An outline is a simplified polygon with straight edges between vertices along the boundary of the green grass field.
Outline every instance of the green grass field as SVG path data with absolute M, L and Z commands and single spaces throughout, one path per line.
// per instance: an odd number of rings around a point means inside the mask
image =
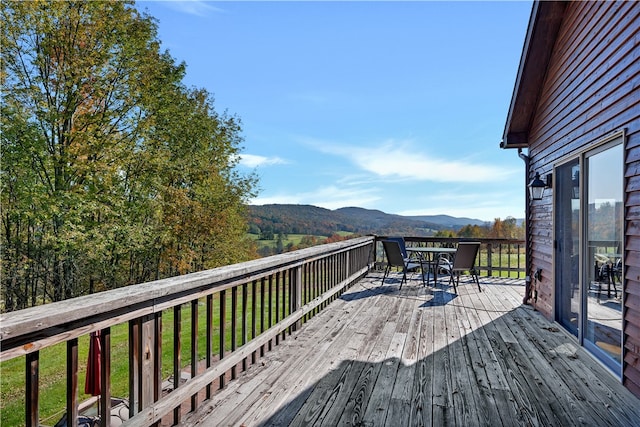
M 287 234 L 283 240 L 283 247 L 287 248 L 286 247 L 291 244 L 295 246 L 299 246 L 303 238 L 310 236 L 306 234 Z M 271 240 L 260 240 L 258 234 L 253 234 L 249 233 L 248 236 L 257 243 L 259 247 L 264 246 L 269 247 L 273 249 L 277 247 L 277 237 Z M 323 242 L 327 239 L 327 236 L 314 235 L 310 237 L 315 237 L 319 243 L 319 244 Z M 335 234 L 342 236 L 347 236 L 353 234 L 349 232 L 336 232 Z

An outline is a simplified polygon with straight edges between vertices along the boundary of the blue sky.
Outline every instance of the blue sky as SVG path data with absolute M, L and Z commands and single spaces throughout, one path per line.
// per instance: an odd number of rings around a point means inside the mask
M 291 2 L 259 2 L 143 1 L 137 6 L 159 20 L 159 39 L 176 61 L 187 63 L 186 85 L 205 88 L 214 95 L 217 109 L 237 116 L 243 121 L 241 172 L 255 171 L 260 178 L 260 192 L 252 204 L 282 203 L 307 204 L 333 209 L 355 206 L 403 215 L 448 215 L 492 221 L 496 218 L 524 217 L 524 164 L 515 151 L 499 149 L 531 9 L 531 1 L 470 2 L 454 1 L 367 2 L 355 1 Z

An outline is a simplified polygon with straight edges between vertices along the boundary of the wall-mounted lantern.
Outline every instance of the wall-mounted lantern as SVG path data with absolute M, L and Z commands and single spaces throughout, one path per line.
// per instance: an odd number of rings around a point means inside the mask
M 541 180 L 540 175 L 537 171 L 534 178 L 528 185 L 530 197 L 533 200 L 540 200 L 542 199 L 545 188 L 552 188 L 552 175 L 550 174 L 546 175 L 546 182 Z

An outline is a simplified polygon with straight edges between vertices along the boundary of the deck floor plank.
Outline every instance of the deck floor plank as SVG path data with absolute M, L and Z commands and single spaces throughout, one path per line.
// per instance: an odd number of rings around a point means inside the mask
M 317 360 L 308 367 L 315 371 L 311 379 L 315 383 L 309 385 L 306 390 L 308 396 L 304 399 L 299 399 L 295 402 L 298 407 L 292 415 L 292 419 L 297 415 L 301 414 L 302 406 L 310 402 L 314 402 L 307 411 L 307 419 L 301 419 L 306 423 L 313 419 L 316 415 L 322 419 L 326 416 L 326 412 L 331 410 L 331 406 L 338 404 L 344 399 L 344 394 L 348 389 L 343 387 L 343 382 L 353 367 L 353 362 L 343 362 L 343 360 L 354 360 L 360 353 L 360 347 L 368 336 L 364 332 L 367 328 L 371 316 L 377 316 L 378 311 L 377 307 L 362 306 L 366 309 L 359 310 L 351 322 L 347 317 L 339 321 L 345 325 L 351 324 L 352 328 L 350 333 L 342 334 L 329 341 L 330 345 L 325 349 L 318 349 L 314 351 Z M 322 380 L 322 375 L 327 375 L 327 368 L 329 377 L 328 381 Z M 287 413 L 294 409 L 290 403 L 287 407 Z M 342 391 L 341 400 L 334 394 Z M 282 382 L 282 386 L 286 387 L 287 382 Z M 334 378 L 339 378 L 335 382 Z M 329 400 L 325 396 L 330 396 Z M 290 374 L 286 372 L 285 376 Z
M 479 416 L 474 393 L 475 387 L 471 387 L 470 372 L 472 366 L 469 362 L 468 353 L 465 349 L 464 343 L 462 339 L 464 332 L 461 335 L 460 326 L 460 322 L 465 322 L 459 318 L 455 307 L 459 305 L 460 295 L 451 301 L 451 309 L 445 310 L 446 316 L 446 326 L 448 341 L 448 346 L 451 351 L 452 384 L 453 390 L 452 399 L 454 403 L 457 424 L 462 426 L 479 425 Z M 460 294 L 465 293 L 467 289 L 458 291 Z
M 398 310 L 394 312 L 394 316 L 388 320 L 393 323 L 395 328 L 389 345 L 386 352 L 383 360 L 377 363 L 380 367 L 377 372 L 377 376 L 368 405 L 364 412 L 362 419 L 362 425 L 384 425 L 388 414 L 391 397 L 396 381 L 404 344 L 406 337 L 406 333 L 402 333 L 403 317 L 409 307 L 409 298 L 400 298 L 400 304 L 397 305 Z
M 484 418 L 489 426 L 498 426 L 503 424 L 503 420 L 510 420 L 514 415 L 514 407 L 510 403 L 513 399 L 505 377 L 493 349 L 490 345 L 488 337 L 482 327 L 481 316 L 476 308 L 470 309 L 472 305 L 471 295 L 466 295 L 464 301 L 465 307 L 460 308 L 467 313 L 472 332 L 465 337 L 475 375 L 479 398 L 480 396 L 479 410 L 486 412 Z
M 470 389 L 474 390 L 473 383 L 477 384 L 476 391 L 474 398 L 476 402 L 476 409 L 478 413 L 478 425 L 491 427 L 502 425 L 502 419 L 507 417 L 507 412 L 500 416 L 499 406 L 491 390 L 491 382 L 487 373 L 487 354 L 480 349 L 479 342 L 485 342 L 474 335 L 473 331 L 480 331 L 479 326 L 479 319 L 475 308 L 473 304 L 473 293 L 465 292 L 461 292 L 455 305 L 463 347 L 467 353 L 470 382 Z
M 433 425 L 455 425 L 455 415 L 453 407 L 450 358 L 446 328 L 445 307 L 448 297 L 444 292 L 435 292 L 434 307 L 434 322 L 435 326 L 434 337 L 434 353 L 430 356 L 433 360 L 432 380 L 433 382 L 432 413 L 433 417 L 432 421 Z
M 420 306 L 422 315 L 421 319 L 422 323 L 420 330 L 418 349 L 418 359 L 413 382 L 413 395 L 410 412 L 410 425 L 421 425 L 428 426 L 432 424 L 432 401 L 433 391 L 432 387 L 433 369 L 433 358 L 429 356 L 433 355 L 434 341 L 434 310 L 428 309 L 433 299 L 433 292 L 426 294 Z
M 554 392 L 559 384 L 554 384 L 553 377 L 547 376 L 543 382 L 540 374 L 542 373 L 541 366 L 535 359 L 535 353 L 530 352 L 527 346 L 528 342 L 522 339 L 523 333 L 518 327 L 514 328 L 512 322 L 504 321 L 504 316 L 498 313 L 507 313 L 512 306 L 505 307 L 501 302 L 502 294 L 489 299 L 485 294 L 482 299 L 485 309 L 489 312 L 493 319 L 492 323 L 503 337 L 508 336 L 514 338 L 506 341 L 502 351 L 508 352 L 509 356 L 501 359 L 515 362 L 510 368 L 517 371 L 527 386 L 523 389 L 531 391 L 529 402 L 532 411 L 538 415 L 542 421 L 543 425 L 560 425 L 567 426 L 575 424 L 575 420 L 566 413 L 566 407 L 558 401 L 558 397 Z
M 519 317 L 520 313 L 512 311 L 513 321 L 508 323 L 510 328 L 523 338 L 519 341 L 537 371 L 538 381 L 548 385 L 550 395 L 555 397 L 550 403 L 554 412 L 563 417 L 563 425 L 580 425 L 587 421 L 600 425 L 606 425 L 606 422 L 591 405 L 584 405 L 580 403 L 583 399 L 580 395 L 580 388 L 576 388 L 573 379 L 575 374 L 571 374 L 571 369 L 568 370 L 569 375 L 565 375 L 564 369 L 552 369 L 555 358 L 547 359 L 539 348 L 535 346 L 534 342 L 545 342 L 549 337 L 549 329 L 547 323 L 547 329 L 531 328 L 531 323 Z M 509 302 L 509 293 L 505 292 L 500 298 L 496 298 L 493 302 L 496 307 L 513 307 L 513 303 L 518 299 L 513 294 Z M 578 418 L 573 414 L 582 414 Z M 544 382 L 541 381 L 544 374 Z
M 310 322 L 305 327 L 305 334 L 300 334 L 280 342 L 278 349 L 282 351 L 272 353 L 266 358 L 259 362 L 260 366 L 264 363 L 268 367 L 263 369 L 257 383 L 251 382 L 243 386 L 244 378 L 253 378 L 245 376 L 230 384 L 239 383 L 239 387 L 228 390 L 224 399 L 213 399 L 210 404 L 216 403 L 224 408 L 217 411 L 220 421 L 227 425 L 238 425 L 241 417 L 250 423 L 256 419 L 261 419 L 278 408 L 282 400 L 287 400 L 291 393 L 295 393 L 297 388 L 303 390 L 306 382 L 312 380 L 312 375 L 304 375 L 313 369 L 313 361 L 318 362 L 328 350 L 331 343 L 328 337 L 332 335 L 338 335 L 355 322 L 361 311 L 366 307 L 361 306 L 354 308 L 344 308 L 344 301 L 338 300 L 333 308 L 337 311 L 334 316 L 326 316 L 325 322 Z M 277 381 L 284 375 L 293 373 L 298 374 L 302 379 L 302 385 L 293 380 L 286 383 Z M 306 357 L 291 358 L 287 354 L 298 354 Z M 260 398 L 261 404 L 255 404 Z
M 616 425 L 640 425 L 636 420 L 640 417 L 639 404 L 634 397 L 629 403 L 627 393 L 618 394 L 614 390 L 618 388 L 613 375 L 595 376 L 594 370 L 605 371 L 592 357 L 587 354 L 586 350 L 580 347 L 568 333 L 550 324 L 538 314 L 529 310 L 520 308 L 514 312 L 514 325 L 518 325 L 526 336 L 525 342 L 532 346 L 532 352 L 557 369 L 548 371 L 549 375 L 556 375 L 560 378 L 559 384 L 571 389 L 564 394 L 572 399 L 571 404 L 580 407 L 578 411 L 584 419 L 604 425 L 610 417 L 616 419 Z
M 529 307 L 521 305 L 524 280 L 481 278 L 482 292 L 470 281 L 461 283 L 456 296 L 442 276 L 437 287 L 423 287 L 419 277 L 413 277 L 399 290 L 399 279 L 393 276 L 381 287 L 381 274 L 372 272 L 277 346 L 218 393 L 199 410 L 185 418 L 184 425 L 247 426 L 438 426 L 595 425 L 640 426 L 640 402 L 580 346 L 575 339 Z

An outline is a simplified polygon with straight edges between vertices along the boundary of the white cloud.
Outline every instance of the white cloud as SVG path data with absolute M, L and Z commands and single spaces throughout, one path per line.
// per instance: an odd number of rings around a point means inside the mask
M 197 0 L 189 0 L 177 1 L 172 0 L 164 2 L 171 8 L 177 11 L 184 13 L 201 17 L 205 17 L 214 12 L 220 12 L 224 10 L 214 6 L 213 7 L 211 2 L 207 1 Z
M 400 215 L 412 216 L 431 215 L 448 215 L 453 217 L 477 219 L 482 221 L 493 222 L 496 218 L 505 219 L 508 217 L 513 217 L 519 219 L 524 218 L 524 208 L 510 213 L 505 212 L 503 207 L 497 206 L 475 206 L 467 207 L 463 206 L 457 207 L 453 207 L 450 205 L 447 206 L 433 207 L 420 210 L 414 210 L 400 213 Z
M 403 216 L 436 215 L 443 214 L 458 217 L 464 217 L 478 219 L 492 222 L 497 217 L 504 219 L 508 217 L 521 218 L 525 216 L 524 198 L 495 192 L 462 193 L 457 191 L 430 195 L 424 198 L 417 198 L 413 208 L 396 213 Z
M 266 166 L 278 164 L 285 164 L 288 162 L 283 159 L 278 157 L 268 157 L 256 155 L 247 154 L 243 154 L 239 156 L 240 158 L 239 163 L 244 166 L 252 168 L 259 166 Z
M 316 142 L 311 143 L 322 151 L 347 158 L 353 163 L 362 169 L 381 177 L 419 180 L 423 181 L 472 183 L 487 182 L 504 179 L 519 172 L 490 164 L 481 164 L 468 158 L 460 157 L 451 159 L 444 156 L 438 152 L 437 147 L 433 150 L 435 154 L 431 155 L 423 149 L 416 149 L 412 143 L 407 141 L 397 142 L 392 140 L 377 146 L 341 146 Z
M 327 187 L 323 187 L 311 192 L 305 192 L 293 194 L 282 194 L 256 198 L 251 201 L 251 205 L 280 204 L 306 204 L 321 207 L 328 209 L 335 209 L 352 206 L 359 207 L 370 207 L 381 198 L 373 194 L 375 189 L 368 189 L 342 188 L 334 186 Z

